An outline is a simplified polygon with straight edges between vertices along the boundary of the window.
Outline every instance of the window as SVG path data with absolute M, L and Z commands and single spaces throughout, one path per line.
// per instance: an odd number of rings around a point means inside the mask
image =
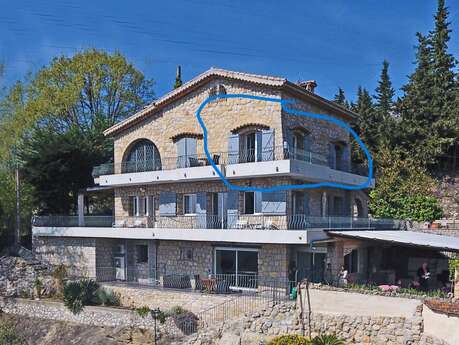
M 139 197 L 137 196 L 131 196 L 129 199 L 129 210 L 128 215 L 132 217 L 138 216 L 140 215 L 139 204 Z
M 136 245 L 136 262 L 139 263 L 147 263 L 148 261 L 148 245 Z
M 339 196 L 335 196 L 333 199 L 333 211 L 331 215 L 339 217 L 340 216 L 344 216 L 345 211 L 344 206 L 344 198 Z
M 255 132 L 251 132 L 246 134 L 242 136 L 243 140 L 242 142 L 243 146 L 242 155 L 242 161 L 245 162 L 255 162 L 256 160 L 256 134 Z
M 183 200 L 183 212 L 185 215 L 190 214 L 195 214 L 196 212 L 196 201 L 197 197 L 196 194 L 185 194 Z
M 254 192 L 245 192 L 244 195 L 244 213 L 247 214 L 254 214 L 255 212 L 255 197 Z
M 180 260 L 187 261 L 193 261 L 193 248 L 189 247 L 181 247 L 180 250 Z
M 154 144 L 148 140 L 144 139 L 137 142 L 130 150 L 124 162 L 123 167 L 123 172 L 141 172 L 146 171 L 161 170 L 161 161 L 160 157 L 159 152 Z
M 293 153 L 294 157 L 293 158 L 297 160 L 304 160 L 304 134 L 299 132 L 295 132 L 293 136 Z

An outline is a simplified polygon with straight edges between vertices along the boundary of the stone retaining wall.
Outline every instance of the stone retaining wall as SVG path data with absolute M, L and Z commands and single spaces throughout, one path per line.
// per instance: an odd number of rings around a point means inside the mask
M 75 315 L 68 310 L 62 302 L 46 301 L 42 300 L 38 301 L 33 300 L 9 298 L 0 297 L 0 310 L 5 313 L 35 318 L 60 321 L 71 322 L 102 327 L 131 327 L 136 328 L 153 329 L 154 325 L 153 319 L 149 316 L 142 318 L 135 311 L 117 308 L 90 306 L 86 306 L 80 314 Z M 171 317 L 163 324 L 158 323 L 158 329 L 160 333 L 178 336 L 183 336 L 182 331 L 176 327 Z

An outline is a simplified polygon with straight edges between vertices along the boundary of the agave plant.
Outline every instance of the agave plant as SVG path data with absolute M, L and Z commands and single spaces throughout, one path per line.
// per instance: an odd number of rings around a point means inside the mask
M 312 345 L 345 345 L 345 342 L 334 335 L 319 335 L 312 340 Z

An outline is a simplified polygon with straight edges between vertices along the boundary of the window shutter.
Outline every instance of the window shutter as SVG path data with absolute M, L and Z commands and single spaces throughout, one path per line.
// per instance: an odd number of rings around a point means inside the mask
M 187 166 L 186 149 L 186 138 L 181 138 L 176 142 L 177 148 L 177 168 L 183 168 Z
M 336 169 L 336 151 L 335 144 L 331 143 L 329 143 L 329 160 L 328 158 L 329 163 L 329 167 L 333 169 Z
M 239 136 L 240 135 L 236 134 L 234 135 L 230 135 L 228 138 L 228 164 L 235 164 L 239 163 Z
M 293 131 L 289 129 L 286 129 L 286 136 L 284 144 L 284 153 L 285 159 L 293 159 Z
M 286 215 L 286 192 L 262 192 L 262 213 L 269 214 L 273 214 Z
M 205 192 L 200 192 L 202 193 L 197 193 L 196 198 L 196 204 L 197 222 L 198 228 L 207 228 L 207 193 Z
M 191 158 L 197 158 L 197 139 L 195 138 L 185 138 L 186 140 L 186 154 L 187 158 L 193 157 Z
M 305 216 L 310 214 L 309 203 L 309 194 L 308 192 L 304 192 L 303 203 L 304 203 L 303 208 Z
M 159 211 L 161 216 L 175 216 L 176 214 L 176 193 L 174 192 L 161 192 L 160 195 L 160 200 Z
M 274 160 L 274 143 L 275 145 L 274 129 L 271 129 L 267 130 L 263 130 L 262 133 L 262 160 L 265 161 L 270 161 Z
M 226 196 L 226 202 L 227 220 L 228 228 L 233 228 L 236 224 L 238 218 L 239 200 L 239 192 L 229 192 L 225 194 Z
M 261 213 L 262 211 L 262 192 L 254 192 L 254 213 Z
M 310 135 L 304 135 L 304 160 L 309 163 L 312 163 L 311 144 L 311 139 Z
M 256 148 L 256 154 L 255 161 L 261 161 L 262 159 L 263 146 L 262 139 L 262 133 L 261 131 L 257 131 L 255 132 Z

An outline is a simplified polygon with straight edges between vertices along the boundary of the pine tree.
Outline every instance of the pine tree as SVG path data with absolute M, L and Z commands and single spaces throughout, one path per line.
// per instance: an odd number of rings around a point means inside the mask
M 432 98 L 431 89 L 433 85 L 432 54 L 432 50 L 429 44 L 429 39 L 420 33 L 417 33 L 418 43 L 416 55 L 416 70 L 410 75 L 408 83 L 401 88 L 404 94 L 397 104 L 398 111 L 401 118 L 398 142 L 405 155 L 412 156 L 420 162 L 424 163 L 431 162 L 435 155 L 433 151 L 435 148 L 433 144 L 431 129 L 431 125 L 433 121 L 431 108 Z
M 438 5 L 435 17 L 435 29 L 429 33 L 429 37 L 432 47 L 433 58 L 432 62 L 433 80 L 432 94 L 433 98 L 431 104 L 434 123 L 433 128 L 436 132 L 438 139 L 438 146 L 440 144 L 442 153 L 446 153 L 457 141 L 458 133 L 458 123 L 457 119 L 458 115 L 455 99 L 458 93 L 455 88 L 455 76 L 454 72 L 455 64 L 455 59 L 453 55 L 448 52 L 448 43 L 450 39 L 450 24 L 448 20 L 449 13 L 444 0 L 438 0 Z
M 350 107 L 349 103 L 346 99 L 344 91 L 341 87 L 338 88 L 338 92 L 334 97 L 333 102 L 346 108 L 348 108 Z
M 395 93 L 388 73 L 389 65 L 388 61 L 384 60 L 379 82 L 378 81 L 378 86 L 375 91 L 376 91 L 376 95 L 373 97 L 377 100 L 375 106 L 377 110 L 382 116 L 385 119 L 392 115 L 391 114 L 393 109 L 393 100 Z
M 372 98 L 369 93 L 365 88 L 359 87 L 357 94 L 357 100 L 355 104 L 353 104 L 352 110 L 357 113 L 359 117 L 355 124 L 354 128 L 362 140 L 367 146 L 371 152 L 374 152 L 376 148 L 377 138 L 377 134 L 373 125 L 374 119 L 374 112 L 375 114 Z M 357 143 L 353 143 L 352 152 L 353 150 L 353 156 L 357 162 L 364 161 L 364 157 L 361 149 Z

